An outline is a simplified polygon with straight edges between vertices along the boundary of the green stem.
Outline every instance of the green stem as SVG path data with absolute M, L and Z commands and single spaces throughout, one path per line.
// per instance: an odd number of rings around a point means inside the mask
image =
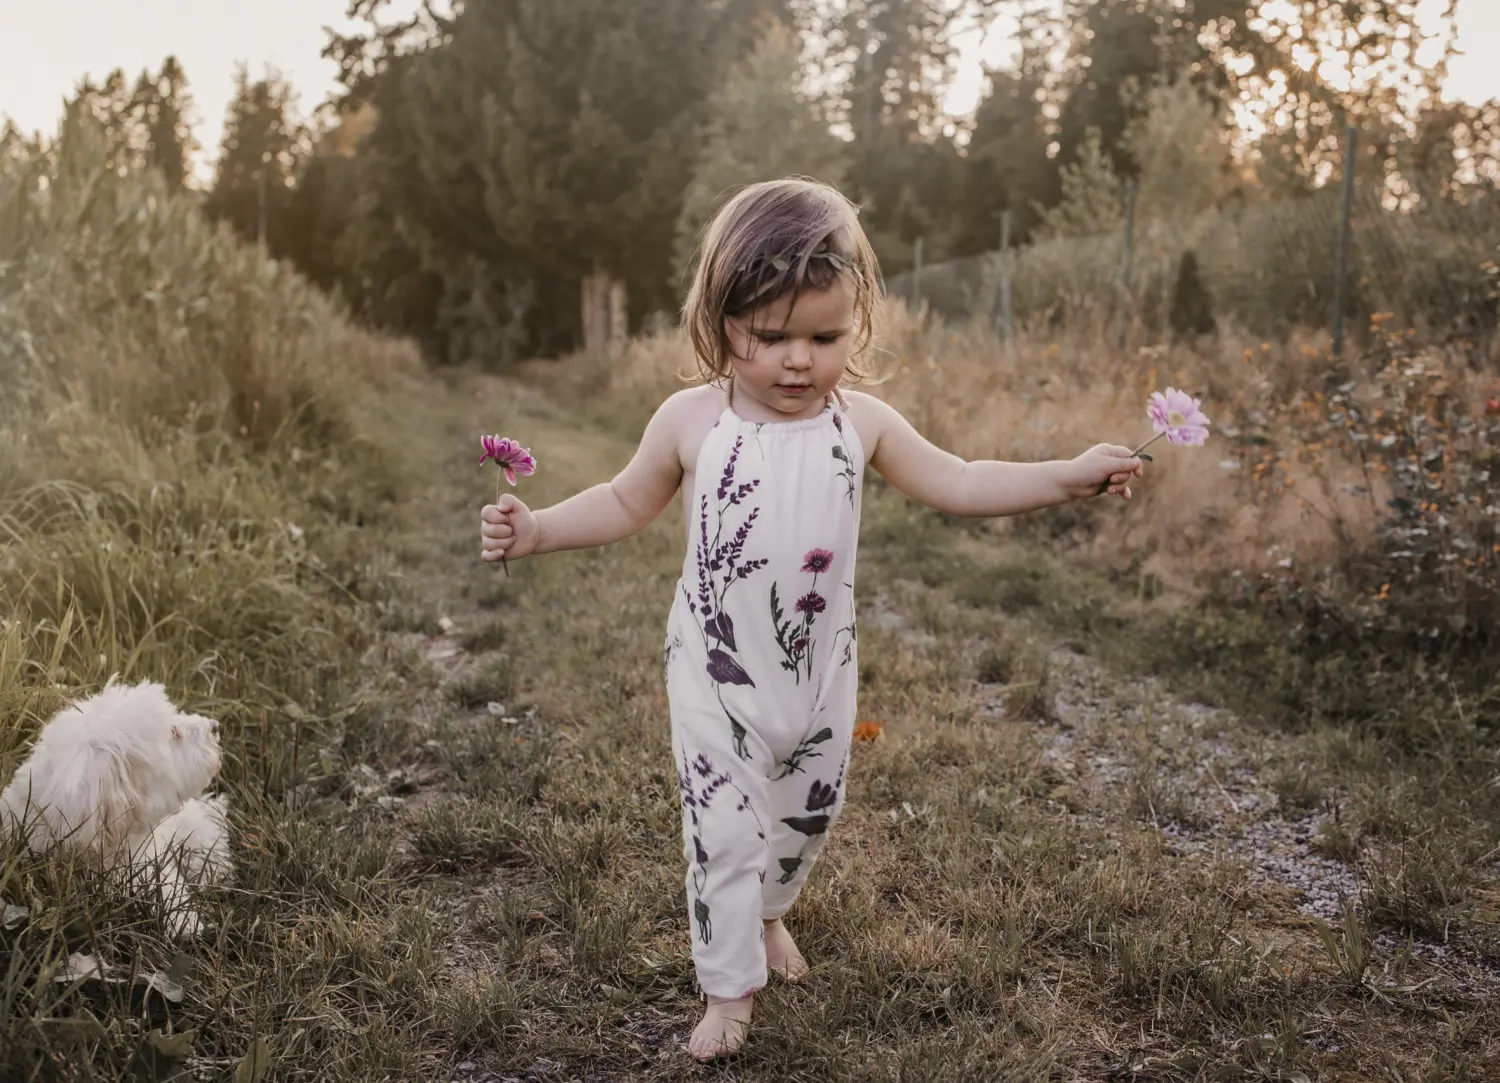
M 497 469 L 496 494 L 496 504 L 498 505 L 503 494 L 502 484 L 503 478 L 503 469 Z M 507 578 L 509 578 L 508 564 L 502 555 L 502 567 Z

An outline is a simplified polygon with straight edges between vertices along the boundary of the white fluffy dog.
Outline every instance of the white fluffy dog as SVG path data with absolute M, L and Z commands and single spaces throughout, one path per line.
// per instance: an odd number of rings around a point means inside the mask
M 46 724 L 10 784 L 0 795 L 0 828 L 25 832 L 29 848 L 40 853 L 64 845 L 98 856 L 104 868 L 126 876 L 149 869 L 177 935 L 192 935 L 200 921 L 186 899 L 187 884 L 221 881 L 229 871 L 225 798 L 201 796 L 221 767 L 217 721 L 177 711 L 160 684 L 120 685 L 112 678 L 101 692 L 60 711 Z

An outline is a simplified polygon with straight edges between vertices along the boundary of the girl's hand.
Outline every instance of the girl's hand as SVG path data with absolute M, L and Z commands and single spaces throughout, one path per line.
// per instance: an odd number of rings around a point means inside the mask
M 1142 460 L 1126 447 L 1099 443 L 1069 462 L 1068 478 L 1064 486 L 1071 498 L 1079 499 L 1108 494 L 1121 496 L 1128 501 L 1132 495 L 1128 483 L 1131 477 L 1140 477 L 1143 473 Z
M 515 560 L 535 553 L 539 539 L 539 525 L 536 515 L 512 494 L 504 494 L 497 504 L 486 505 L 481 512 L 482 558 L 485 562 L 497 563 L 503 560 Z

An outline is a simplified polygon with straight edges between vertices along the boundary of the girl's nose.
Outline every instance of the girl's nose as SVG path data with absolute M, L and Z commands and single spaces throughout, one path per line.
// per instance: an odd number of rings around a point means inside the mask
M 788 367 L 799 369 L 810 367 L 812 359 L 810 346 L 807 342 L 800 340 L 792 340 L 789 345 L 786 355 Z

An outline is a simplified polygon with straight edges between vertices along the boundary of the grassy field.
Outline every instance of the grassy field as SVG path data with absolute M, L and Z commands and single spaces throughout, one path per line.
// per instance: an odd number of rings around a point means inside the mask
M 673 778 L 666 756 L 659 656 L 663 617 L 680 557 L 676 514 L 614 550 L 517 563 L 509 580 L 478 564 L 474 512 L 493 489 L 473 450 L 483 428 L 525 435 L 542 463 L 526 494 L 545 504 L 622 464 L 634 433 L 531 386 L 473 377 L 407 394 L 396 440 L 411 487 L 362 545 L 383 570 L 381 591 L 345 608 L 363 656 L 338 674 L 347 719 L 243 706 L 230 787 L 240 801 L 236 883 L 206 900 L 214 931 L 179 957 L 149 912 L 34 858 L 6 857 L 0 893 L 31 916 L 4 934 L 10 1031 L 62 1059 L 14 1078 L 122 1078 L 128 1051 L 154 1027 L 194 1031 L 192 1067 L 211 1079 L 265 1038 L 277 1080 L 576 1079 L 1298 1079 L 1485 1079 L 1500 1051 L 1500 944 L 1496 944 L 1495 831 L 1461 795 L 1465 764 L 1397 757 L 1389 744 L 1335 728 L 1294 735 L 1196 702 L 1202 678 L 1147 678 L 1151 613 L 1106 573 L 1050 559 L 1041 548 L 916 511 L 872 482 L 864 534 L 864 718 L 882 729 L 854 750 L 850 809 L 789 923 L 815 966 L 807 982 L 767 993 L 748 1052 L 730 1068 L 693 1068 L 678 1049 L 698 1012 L 687 948 Z M 180 1004 L 128 983 L 55 983 L 27 968 L 74 953 L 180 983 Z M 260 744 L 286 761 L 286 783 L 267 792 Z M 1365 898 L 1363 916 L 1337 921 L 1339 888 Z
M 609 473 L 630 453 L 631 422 L 612 429 L 533 390 L 477 380 L 448 419 L 443 464 L 410 548 L 420 564 L 403 622 L 434 690 L 432 779 L 405 797 L 402 862 L 448 922 L 433 948 L 437 1044 L 471 1074 L 515 1078 L 675 1079 L 723 1074 L 742 1079 L 1209 1078 L 1484 1079 L 1500 1049 L 1500 896 L 1495 891 L 1493 806 L 1467 800 L 1465 765 L 1394 755 L 1392 745 L 1332 727 L 1296 734 L 1202 705 L 1191 693 L 1215 691 L 1181 667 L 1184 685 L 1141 675 L 1163 659 L 1133 640 L 1159 619 L 1108 575 L 1048 559 L 1039 547 L 937 520 L 873 485 L 864 532 L 864 718 L 882 729 L 854 751 L 850 810 L 789 924 L 815 965 L 805 985 L 771 989 L 748 1053 L 733 1069 L 689 1068 L 678 1049 L 697 1012 L 687 952 L 672 775 L 663 750 L 665 703 L 657 669 L 662 619 L 680 558 L 676 514 L 616 550 L 518 563 L 509 582 L 474 564 L 473 511 L 490 479 L 470 476 L 467 445 L 483 426 L 527 435 L 543 466 L 529 492 L 545 503 Z M 1341 919 L 1340 890 L 1365 903 L 1361 916 Z
M 515 563 L 510 579 L 478 561 L 477 508 L 494 494 L 493 472 L 477 468 L 479 432 L 500 430 L 532 446 L 541 466 L 522 494 L 545 505 L 623 465 L 680 346 L 648 339 L 624 357 L 535 366 L 519 378 L 419 374 L 404 349 L 349 330 L 323 302 L 147 186 L 90 175 L 86 147 L 53 168 L 45 200 L 0 168 L 0 213 L 19 225 L 20 290 L 0 278 L 0 373 L 21 389 L 0 406 L 0 774 L 7 778 L 41 720 L 115 671 L 164 680 L 184 706 L 223 718 L 236 843 L 234 882 L 204 895 L 208 933 L 174 945 L 156 912 L 70 864 L 0 844 L 0 1078 L 20 1080 L 838 1080 L 1488 1080 L 1500 1075 L 1500 767 L 1480 703 L 1436 671 L 1370 671 L 1293 651 L 1254 615 L 1186 591 L 1205 562 L 1251 551 L 1294 520 L 1286 497 L 1238 533 L 1212 528 L 1213 509 L 1233 506 L 1215 457 L 1165 457 L 1136 504 L 1004 529 L 942 519 L 869 482 L 861 564 L 863 733 L 852 758 L 849 807 L 788 924 L 814 966 L 806 982 L 769 988 L 745 1054 L 727 1066 L 694 1066 L 679 1049 L 697 1018 L 659 653 L 683 536 L 677 512 L 616 548 Z M 898 375 L 883 389 L 942 442 L 971 454 L 1061 454 L 1084 434 L 1136 425 L 1141 389 L 1203 358 L 1143 355 L 1100 378 L 1084 345 L 1034 343 L 1032 364 L 1004 364 L 982 339 L 915 324 L 892 333 Z M 1216 361 L 1224 402 L 1297 380 L 1297 344 L 1253 376 Z

